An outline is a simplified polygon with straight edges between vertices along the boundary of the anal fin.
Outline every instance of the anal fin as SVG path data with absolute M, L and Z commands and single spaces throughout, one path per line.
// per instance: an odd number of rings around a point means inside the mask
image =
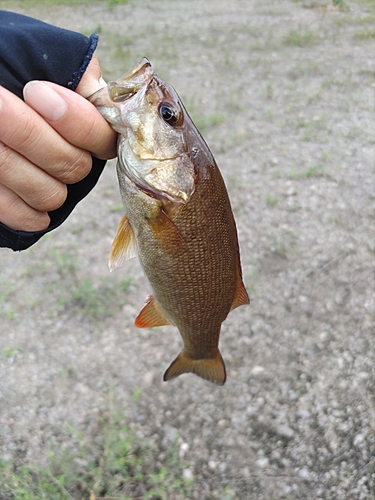
M 109 260 L 109 267 L 111 272 L 117 267 L 122 266 L 125 261 L 133 258 L 136 254 L 136 242 L 134 232 L 132 227 L 125 214 L 118 225 L 117 232 L 114 240 L 112 245 Z
M 219 350 L 218 349 L 215 358 L 201 359 L 193 359 L 188 356 L 182 351 L 171 364 L 163 376 L 164 381 L 168 381 L 185 373 L 194 373 L 200 377 L 220 385 L 224 385 L 226 378 L 225 364 Z
M 148 297 L 145 305 L 140 312 L 135 320 L 134 325 L 139 328 L 149 328 L 158 326 L 173 325 L 153 296 L 152 295 Z

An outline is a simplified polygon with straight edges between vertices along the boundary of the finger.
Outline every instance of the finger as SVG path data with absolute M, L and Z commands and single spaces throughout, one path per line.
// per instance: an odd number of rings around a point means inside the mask
M 95 157 L 106 159 L 116 157 L 116 145 L 117 135 L 106 121 L 91 103 L 78 94 L 56 84 L 48 82 L 31 81 L 24 88 L 25 101 L 35 110 L 68 142 L 84 150 L 90 151 Z
M 77 93 L 85 98 L 87 98 L 102 87 L 106 86 L 106 82 L 103 80 L 102 75 L 101 69 L 95 52 L 85 72 L 82 77 L 80 82 L 75 91 Z
M 50 219 L 47 213 L 38 211 L 29 206 L 16 194 L 8 188 L 0 184 L 0 219 L 2 223 L 11 229 L 15 230 L 30 231 L 38 231 L 45 230 L 49 225 Z
M 75 183 L 84 178 L 90 171 L 92 164 L 91 154 L 69 143 L 46 122 L 42 117 L 19 98 L 4 88 L 0 86 L 0 137 L 2 142 L 25 157 L 31 162 L 62 182 L 70 184 Z
M 60 207 L 65 201 L 67 194 L 67 188 L 65 184 L 52 177 L 41 169 L 32 164 L 25 158 L 15 151 L 0 142 L 0 183 L 7 187 L 14 192 L 30 206 L 39 211 L 51 211 Z

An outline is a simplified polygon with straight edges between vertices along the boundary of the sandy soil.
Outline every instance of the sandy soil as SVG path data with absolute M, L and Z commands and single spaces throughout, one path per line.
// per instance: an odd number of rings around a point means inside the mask
M 157 461 L 179 434 L 182 454 L 195 478 L 191 499 L 375 499 L 374 303 L 374 89 L 374 3 L 348 1 L 346 11 L 333 7 L 332 3 L 256 0 L 175 0 L 132 1 L 128 4 L 111 7 L 105 2 L 89 2 L 89 6 L 25 7 L 23 3 L 5 2 L 6 6 L 64 27 L 88 33 L 98 29 L 101 37 L 99 55 L 106 79 L 117 78 L 143 56 L 149 57 L 160 76 L 174 85 L 207 141 L 226 180 L 238 226 L 244 276 L 252 304 L 232 311 L 222 328 L 221 349 L 228 368 L 228 380 L 224 387 L 217 387 L 190 374 L 164 384 L 161 375 L 180 349 L 181 339 L 173 327 L 141 331 L 131 325 L 149 290 L 136 260 L 110 274 L 107 267 L 108 253 L 122 212 L 113 162 L 109 164 L 96 189 L 83 201 L 63 226 L 22 254 L 1 250 L 0 291 L 0 457 L 27 462 L 46 459 L 49 444 L 70 445 L 71 428 L 94 434 L 97 414 L 105 408 L 109 388 L 116 394 L 116 404 L 126 407 L 125 418 L 140 435 L 155 440 Z

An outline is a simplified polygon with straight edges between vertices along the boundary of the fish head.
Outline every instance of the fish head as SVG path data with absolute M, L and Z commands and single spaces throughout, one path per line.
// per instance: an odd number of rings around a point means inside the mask
M 177 93 L 172 86 L 162 80 L 155 74 L 149 61 L 144 57 L 137 65 L 118 80 L 111 82 L 88 98 L 97 108 L 119 135 L 118 146 L 118 172 L 125 175 L 141 190 L 148 195 L 158 199 L 186 203 L 194 191 L 197 174 L 194 159 L 199 148 L 206 147 L 204 142 L 185 109 Z

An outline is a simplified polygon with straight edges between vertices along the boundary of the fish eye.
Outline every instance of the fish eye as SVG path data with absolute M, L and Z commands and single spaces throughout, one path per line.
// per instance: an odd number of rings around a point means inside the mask
M 167 123 L 172 126 L 180 125 L 182 124 L 183 116 L 181 110 L 177 110 L 171 103 L 165 102 L 161 102 L 158 109 L 160 115 L 163 119 Z

